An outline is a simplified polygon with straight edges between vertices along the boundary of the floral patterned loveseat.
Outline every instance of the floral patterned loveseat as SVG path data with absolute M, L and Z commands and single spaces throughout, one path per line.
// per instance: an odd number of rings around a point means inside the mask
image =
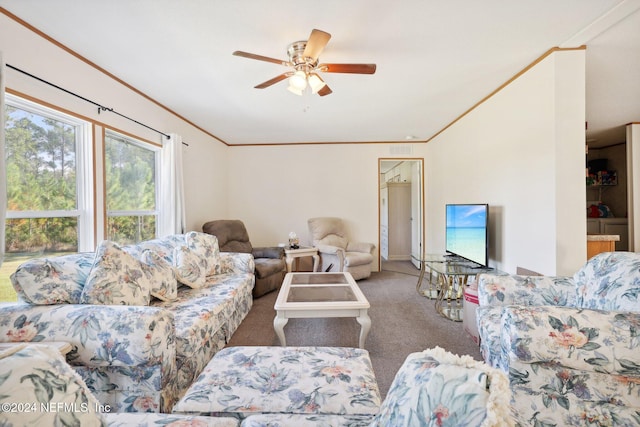
M 513 397 L 512 408 L 521 425 L 549 426 L 637 426 L 640 422 L 640 254 L 627 252 L 609 252 L 592 257 L 573 277 L 560 277 L 481 274 L 478 280 L 479 306 L 477 310 L 477 319 L 483 357 L 487 363 L 508 373 Z
M 66 356 L 68 361 L 83 379 L 99 402 L 118 412 L 168 412 L 218 350 L 224 347 L 252 306 L 252 290 L 255 282 L 253 257 L 249 254 L 219 253 L 216 237 L 194 231 L 121 247 L 110 241 L 103 241 L 94 252 L 31 260 L 18 267 L 11 279 L 21 301 L 17 303 L 0 304 L 0 342 L 31 342 L 64 341 L 71 343 L 74 349 Z

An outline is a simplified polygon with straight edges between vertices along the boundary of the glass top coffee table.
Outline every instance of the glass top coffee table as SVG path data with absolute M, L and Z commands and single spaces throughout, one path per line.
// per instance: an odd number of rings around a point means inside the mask
M 364 344 L 371 326 L 371 321 L 368 315 L 369 303 L 350 273 L 344 272 L 332 273 L 322 272 L 303 272 L 299 273 L 287 273 L 274 306 L 276 313 L 274 320 L 274 329 L 282 346 L 286 346 L 284 327 L 291 318 L 355 317 L 361 328 L 359 339 L 359 347 L 364 349 Z

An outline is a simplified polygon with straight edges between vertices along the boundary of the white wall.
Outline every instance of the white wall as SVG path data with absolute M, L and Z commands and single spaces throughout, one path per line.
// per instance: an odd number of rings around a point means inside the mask
M 444 248 L 444 205 L 448 203 L 490 203 L 490 251 L 491 265 L 508 272 L 514 272 L 518 266 L 545 274 L 573 274 L 586 260 L 586 225 L 584 206 L 584 50 L 558 52 L 549 56 L 427 144 L 425 170 L 427 234 L 426 252 L 441 252 Z
M 0 13 L 0 48 L 6 63 L 78 94 L 163 132 L 180 134 L 190 146 L 184 148 L 185 172 L 187 228 L 198 230 L 207 218 L 223 216 L 227 213 L 227 158 L 228 147 L 187 123 L 165 109 L 101 72 L 47 40 L 27 29 Z M 147 140 L 160 143 L 163 137 L 156 133 L 111 113 L 105 112 L 98 114 L 97 107 L 11 69 L 6 70 L 6 89 L 17 91 L 81 116 L 100 125 L 104 124 Z
M 290 231 L 298 233 L 302 244 L 310 244 L 307 219 L 320 216 L 335 216 L 343 218 L 347 222 L 351 239 L 378 244 L 378 158 L 390 157 L 391 147 L 387 144 L 345 144 L 341 145 L 312 145 L 249 147 L 233 147 L 229 153 L 229 216 L 244 221 L 254 246 L 269 245 L 285 242 Z M 425 144 L 403 144 L 413 148 L 414 154 Z
M 555 53 L 550 58 L 554 63 L 554 116 L 555 132 L 554 136 L 555 156 L 555 180 L 556 256 L 555 270 L 548 270 L 550 274 L 572 274 L 580 268 L 586 260 L 586 221 L 585 208 L 586 204 L 585 147 L 586 142 L 585 127 L 586 120 L 585 113 L 586 108 L 585 91 L 585 50 L 574 50 Z

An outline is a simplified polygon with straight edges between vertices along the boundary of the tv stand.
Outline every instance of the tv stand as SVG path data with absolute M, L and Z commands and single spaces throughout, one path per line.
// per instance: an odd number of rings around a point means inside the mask
M 417 292 L 421 295 L 434 300 L 436 311 L 444 317 L 454 321 L 462 321 L 463 306 L 462 304 L 464 288 L 471 278 L 482 272 L 492 271 L 492 269 L 450 254 L 427 254 L 420 258 L 413 257 L 420 265 L 420 274 L 416 288 Z M 423 288 L 424 276 L 428 270 L 428 284 Z

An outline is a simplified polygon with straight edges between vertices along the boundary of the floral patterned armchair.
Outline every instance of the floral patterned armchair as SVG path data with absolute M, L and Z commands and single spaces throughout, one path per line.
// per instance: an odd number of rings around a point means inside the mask
M 486 362 L 508 373 L 513 397 L 512 405 L 515 415 L 521 424 L 541 426 L 554 425 L 640 425 L 640 253 L 610 252 L 594 256 L 572 277 L 519 276 L 513 275 L 481 274 L 478 281 L 479 307 L 477 311 L 482 353 Z

